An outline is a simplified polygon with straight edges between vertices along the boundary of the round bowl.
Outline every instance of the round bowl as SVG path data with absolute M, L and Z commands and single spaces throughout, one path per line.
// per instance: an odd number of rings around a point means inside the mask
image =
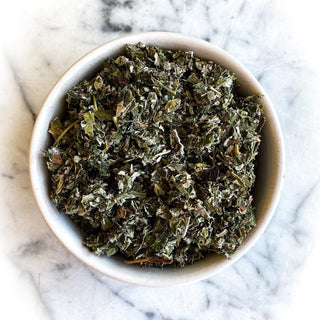
M 125 36 L 104 44 L 90 52 L 71 66 L 56 83 L 49 94 L 37 118 L 32 137 L 30 152 L 30 173 L 33 191 L 40 210 L 47 224 L 57 238 L 71 253 L 88 266 L 101 273 L 112 278 L 132 284 L 157 287 L 162 287 L 188 283 L 203 279 L 216 274 L 235 262 L 250 249 L 262 234 L 273 216 L 279 199 L 284 172 L 284 152 L 283 139 L 280 126 L 274 109 L 264 90 L 255 78 L 242 64 L 229 54 L 221 49 L 205 41 L 187 35 L 163 32 L 149 32 Z M 208 60 L 212 60 L 231 70 L 236 74 L 241 93 L 245 95 L 261 94 L 261 102 L 264 106 L 264 113 L 267 121 L 262 133 L 262 141 L 258 158 L 257 169 L 257 177 L 254 189 L 256 220 L 256 226 L 245 240 L 239 249 L 228 259 L 221 255 L 212 254 L 193 264 L 182 268 L 178 267 L 151 268 L 124 264 L 123 258 L 115 257 L 97 256 L 89 251 L 82 243 L 82 239 L 79 231 L 66 215 L 59 213 L 49 197 L 49 176 L 45 161 L 41 154 L 41 149 L 49 148 L 50 138 L 48 132 L 49 123 L 55 116 L 60 116 L 64 113 L 66 92 L 81 80 L 92 77 L 103 68 L 103 62 L 108 57 L 115 57 L 123 52 L 125 44 L 135 44 L 141 42 L 174 50 L 194 51 L 195 55 Z

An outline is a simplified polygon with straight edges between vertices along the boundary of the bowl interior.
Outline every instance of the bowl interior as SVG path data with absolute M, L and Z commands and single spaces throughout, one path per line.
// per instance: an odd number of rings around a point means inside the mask
M 263 232 L 272 216 L 278 201 L 283 172 L 283 165 L 284 161 L 281 130 L 275 113 L 269 100 L 264 91 L 255 78 L 234 58 L 222 50 L 204 41 L 191 37 L 177 34 L 158 32 L 131 35 L 114 40 L 94 50 L 78 61 L 64 74 L 51 91 L 41 110 L 34 129 L 30 152 L 30 173 L 35 196 L 43 216 L 52 231 L 64 246 L 83 262 L 94 269 L 113 278 L 134 284 L 152 286 L 167 286 L 196 281 L 217 273 L 241 257 L 254 243 Z M 245 95 L 260 94 L 267 121 L 262 133 L 262 142 L 258 159 L 257 176 L 254 191 L 257 225 L 230 260 L 220 255 L 212 254 L 192 265 L 181 268 L 170 267 L 160 268 L 149 268 L 136 265 L 126 265 L 120 257 L 99 257 L 89 252 L 87 248 L 82 245 L 82 239 L 79 231 L 65 215 L 59 213 L 49 198 L 49 177 L 45 162 L 41 154 L 41 149 L 46 149 L 49 145 L 51 140 L 47 131 L 50 122 L 54 117 L 63 115 L 65 108 L 65 98 L 66 92 L 81 80 L 90 78 L 103 68 L 103 63 L 106 57 L 115 57 L 123 52 L 124 45 L 128 43 L 135 44 L 139 41 L 169 49 L 178 50 L 193 50 L 198 57 L 217 62 L 236 73 L 241 93 Z

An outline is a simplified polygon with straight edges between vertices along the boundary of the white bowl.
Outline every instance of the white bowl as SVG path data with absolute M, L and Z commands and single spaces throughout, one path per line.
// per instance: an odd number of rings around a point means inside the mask
M 109 42 L 95 49 L 73 64 L 63 75 L 51 90 L 37 118 L 32 137 L 30 152 L 30 174 L 34 194 L 41 212 L 48 226 L 58 239 L 71 253 L 88 266 L 112 278 L 133 284 L 157 287 L 162 287 L 188 283 L 206 278 L 216 274 L 236 261 L 249 250 L 265 230 L 273 215 L 279 199 L 284 172 L 284 150 L 282 134 L 278 119 L 270 101 L 262 87 L 254 77 L 242 64 L 229 54 L 221 49 L 200 39 L 180 34 L 161 32 L 148 32 L 126 36 Z M 261 102 L 264 106 L 264 111 L 267 121 L 262 133 L 262 142 L 258 159 L 257 176 L 254 191 L 257 224 L 230 260 L 221 255 L 211 254 L 194 264 L 182 268 L 178 267 L 151 268 L 125 264 L 122 258 L 116 257 L 97 256 L 89 251 L 82 243 L 82 239 L 78 230 L 66 215 L 59 213 L 49 197 L 49 177 L 44 158 L 39 150 L 48 148 L 50 142 L 48 128 L 50 121 L 56 116 L 61 116 L 65 108 L 65 96 L 67 91 L 80 81 L 93 76 L 102 69 L 104 60 L 108 57 L 115 57 L 122 53 L 125 44 L 135 44 L 139 41 L 169 49 L 186 51 L 191 50 L 199 57 L 217 62 L 235 73 L 242 93 L 246 95 L 258 94 L 262 95 Z

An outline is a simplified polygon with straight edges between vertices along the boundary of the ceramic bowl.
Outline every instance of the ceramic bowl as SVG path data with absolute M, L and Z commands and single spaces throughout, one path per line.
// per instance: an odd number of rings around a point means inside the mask
M 273 216 L 279 199 L 284 172 L 284 150 L 281 129 L 274 109 L 265 91 L 251 73 L 235 58 L 223 50 L 205 41 L 185 35 L 163 32 L 148 32 L 125 36 L 102 45 L 87 54 L 71 66 L 56 83 L 49 94 L 37 118 L 33 133 L 30 151 L 30 173 L 33 191 L 40 210 L 46 222 L 53 233 L 57 238 L 71 253 L 88 266 L 109 277 L 129 283 L 139 285 L 158 287 L 162 287 L 188 283 L 206 278 L 215 275 L 235 262 L 249 250 L 262 234 Z M 258 159 L 257 170 L 257 178 L 254 190 L 255 208 L 257 224 L 238 250 L 229 260 L 223 256 L 214 254 L 209 255 L 196 263 L 182 268 L 178 267 L 151 268 L 125 264 L 122 258 L 115 256 L 109 258 L 105 256 L 97 256 L 89 251 L 82 243 L 82 239 L 79 231 L 66 215 L 59 213 L 49 197 L 49 177 L 44 159 L 41 155 L 41 149 L 45 149 L 49 146 L 50 140 L 48 129 L 49 123 L 54 117 L 62 115 L 65 109 L 65 100 L 66 92 L 81 80 L 92 77 L 103 68 L 103 62 L 108 57 L 115 57 L 123 52 L 125 44 L 135 44 L 140 42 L 174 50 L 191 50 L 199 57 L 217 62 L 235 73 L 237 77 L 241 92 L 246 95 L 258 94 L 262 96 L 261 101 L 267 121 L 262 133 L 262 142 Z

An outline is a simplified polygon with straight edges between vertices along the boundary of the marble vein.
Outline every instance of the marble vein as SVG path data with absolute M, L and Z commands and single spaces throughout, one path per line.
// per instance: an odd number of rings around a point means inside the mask
M 113 296 L 120 300 L 124 303 L 132 308 L 142 314 L 148 319 L 152 319 L 155 317 L 155 313 L 153 311 L 149 311 L 137 308 L 135 304 L 127 298 L 123 297 L 119 291 L 110 289 L 112 290 L 110 290 Z M 89 269 L 88 270 L 90 275 L 99 283 L 103 285 L 107 284 L 97 276 L 96 272 Z
M 40 290 L 41 282 L 41 275 L 39 272 L 37 279 L 34 278 L 34 274 L 30 273 L 32 272 L 25 271 L 24 272 L 31 283 L 36 293 L 35 312 L 35 316 L 37 316 L 37 314 L 39 311 L 39 303 L 44 308 L 46 316 L 46 318 L 51 320 L 55 320 L 55 317 L 53 316 L 53 312 L 48 306 L 46 302 L 43 298 L 41 294 L 41 288 Z
M 319 184 L 320 180 L 319 177 L 316 181 L 309 189 L 306 193 L 302 200 L 298 203 L 294 212 L 293 211 L 293 216 L 291 221 L 289 222 L 292 224 L 293 224 L 300 218 L 301 218 L 300 214 L 300 210 L 302 209 L 313 194 L 313 193 L 317 188 Z
M 1 177 L 13 180 L 14 178 L 14 176 L 9 174 L 3 173 L 1 173 Z
M 273 68 L 276 68 L 283 64 L 298 64 L 305 63 L 305 59 L 304 59 L 300 57 L 288 57 L 286 58 L 277 60 L 267 64 L 267 65 L 261 67 L 257 70 L 253 71 L 253 73 L 256 77 L 260 76 L 265 72 Z
M 23 100 L 26 108 L 32 116 L 33 122 L 35 122 L 37 115 L 34 111 L 32 106 L 30 103 L 26 93 L 25 90 L 24 86 L 19 77 L 16 69 L 13 63 L 10 58 L 7 57 L 7 62 L 13 75 L 15 81 L 19 89 L 19 90 L 21 97 Z
M 234 1 L 234 5 L 230 8 L 230 15 L 229 17 L 227 26 L 225 27 L 225 31 L 223 36 L 219 43 L 219 44 L 222 48 L 226 50 L 228 46 L 229 39 L 232 32 L 232 27 L 234 20 L 235 17 L 239 16 L 244 9 L 246 1 L 247 0 L 244 0 L 240 1 Z

